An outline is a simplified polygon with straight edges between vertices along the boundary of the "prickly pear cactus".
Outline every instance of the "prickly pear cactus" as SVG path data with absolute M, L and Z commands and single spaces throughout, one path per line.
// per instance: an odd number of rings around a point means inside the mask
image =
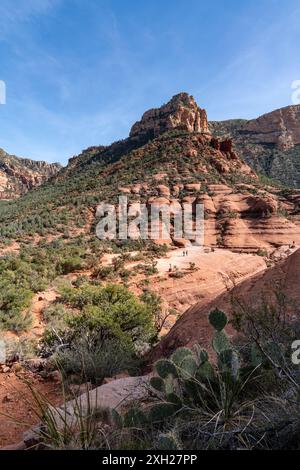
M 199 365 L 205 363 L 207 360 L 208 362 L 208 354 L 206 350 L 202 348 L 199 344 L 194 344 L 193 347 L 193 352 L 199 364 Z
M 155 391 L 163 393 L 166 392 L 165 381 L 160 377 L 152 377 L 150 380 L 150 385 Z
M 221 373 L 229 373 L 232 379 L 236 380 L 239 378 L 240 366 L 239 356 L 238 356 L 237 352 L 232 349 L 226 349 L 228 350 L 224 350 L 219 354 L 218 359 L 218 366 Z
M 176 412 L 180 410 L 181 406 L 182 405 L 172 403 L 164 402 L 160 403 L 157 403 L 152 406 L 149 412 L 148 417 L 148 421 L 152 423 L 159 422 L 160 422 L 173 416 Z
M 166 359 L 162 359 L 158 361 L 157 361 L 155 365 L 155 369 L 158 375 L 163 379 L 164 379 L 170 375 L 176 377 L 177 377 L 177 370 L 176 365 L 170 360 Z
M 191 350 L 187 348 L 179 348 L 172 354 L 171 358 L 172 362 L 178 366 L 179 367 L 181 367 L 183 361 L 188 357 L 193 357 L 193 354 Z
M 147 417 L 143 411 L 138 408 L 133 407 L 126 412 L 123 418 L 125 427 L 138 427 L 143 425 L 147 423 Z
M 226 334 L 222 331 L 216 331 L 216 332 L 213 338 L 212 343 L 214 349 L 217 354 L 221 354 L 221 352 L 226 350 L 230 349 L 230 343 Z
M 177 435 L 173 432 L 167 432 L 169 433 L 164 433 L 160 434 L 157 443 L 157 449 L 160 450 L 180 450 L 182 449 L 182 445 L 179 440 Z
M 211 311 L 209 315 L 209 319 L 210 323 L 217 331 L 221 331 L 224 329 L 228 322 L 226 314 L 222 311 L 218 309 L 214 309 L 216 310 Z
M 150 381 L 151 389 L 156 397 L 155 401 L 150 408 L 146 418 L 148 423 L 161 423 L 167 420 L 169 424 L 174 417 L 186 416 L 189 411 L 203 407 L 207 410 L 218 410 L 224 393 L 231 393 L 230 389 L 231 385 L 236 391 L 236 385 L 243 375 L 238 354 L 231 344 L 224 330 L 227 323 L 227 317 L 225 313 L 217 309 L 210 313 L 209 320 L 215 331 L 212 343 L 213 349 L 216 354 L 216 361 L 210 363 L 208 352 L 199 345 L 194 345 L 192 349 L 186 348 L 180 348 L 174 352 L 170 358 L 157 361 L 154 367 L 156 374 Z M 159 443 L 160 449 L 176 449 L 179 447 L 175 443 L 174 436 L 167 433 L 160 436 Z M 145 422 L 144 413 L 131 412 L 123 418 L 123 422 L 131 424 Z
M 200 366 L 197 371 L 196 376 L 197 379 L 200 380 L 211 381 L 215 379 L 215 373 L 214 368 L 209 361 L 207 361 L 200 365 Z

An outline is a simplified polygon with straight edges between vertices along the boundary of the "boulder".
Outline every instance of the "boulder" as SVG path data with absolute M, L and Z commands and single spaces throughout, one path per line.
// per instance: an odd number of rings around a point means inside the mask
M 201 183 L 188 183 L 190 184 L 185 184 L 185 189 L 189 191 L 200 191 L 201 187 Z
M 55 418 L 58 426 L 64 427 L 66 420 L 69 426 L 76 426 L 78 410 L 79 408 L 83 417 L 89 415 L 97 410 L 106 410 L 110 414 L 112 410 L 117 409 L 119 411 L 130 404 L 138 400 L 142 400 L 148 397 L 150 386 L 150 381 L 151 375 L 145 376 L 122 378 L 103 385 L 94 389 L 88 393 L 84 393 L 79 397 L 67 403 L 63 407 L 52 408 L 53 417 Z
M 169 197 L 170 195 L 170 191 L 169 187 L 168 187 L 164 185 L 159 185 L 157 188 L 158 191 L 161 196 L 165 197 Z

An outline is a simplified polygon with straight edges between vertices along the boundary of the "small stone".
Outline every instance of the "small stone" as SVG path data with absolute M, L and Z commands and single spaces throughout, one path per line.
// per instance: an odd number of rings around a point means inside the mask
M 62 376 L 60 372 L 58 371 L 55 371 L 48 373 L 47 376 L 48 379 L 54 382 L 61 383 L 62 381 Z
M 23 433 L 23 441 L 26 447 L 27 448 L 31 448 L 37 446 L 41 441 L 41 437 L 40 432 L 41 430 L 39 426 L 36 426 L 28 430 Z
M 11 369 L 11 371 L 17 373 L 21 371 L 22 369 L 22 367 L 20 363 L 14 363 Z
M 13 401 L 13 397 L 10 395 L 8 394 L 4 396 L 2 400 L 2 403 L 8 403 Z
M 30 371 L 35 372 L 39 372 L 43 370 L 46 362 L 45 359 L 38 358 L 35 358 L 27 360 L 24 363 L 25 367 L 29 369 Z

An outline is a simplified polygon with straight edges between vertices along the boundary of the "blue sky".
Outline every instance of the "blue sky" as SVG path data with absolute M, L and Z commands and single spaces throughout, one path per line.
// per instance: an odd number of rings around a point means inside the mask
M 291 104 L 291 82 L 300 79 L 300 26 L 300 0 L 281 1 L 277 0 L 204 0 L 0 0 L 0 79 L 7 83 L 7 105 L 0 105 L 0 146 L 10 153 L 31 158 L 66 163 L 69 157 L 92 145 L 105 144 L 127 136 L 131 126 L 147 108 L 159 106 L 180 90 L 193 94 L 199 105 L 207 110 L 209 119 L 227 119 L 235 117 L 252 118 L 279 107 Z

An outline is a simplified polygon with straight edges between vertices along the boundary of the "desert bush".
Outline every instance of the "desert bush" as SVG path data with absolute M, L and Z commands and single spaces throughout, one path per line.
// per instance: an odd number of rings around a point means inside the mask
M 264 257 L 268 257 L 268 253 L 267 250 L 263 249 L 258 249 L 260 250 L 257 250 L 256 254 L 259 256 Z
M 85 264 L 83 260 L 78 256 L 68 256 L 70 257 L 63 258 L 60 262 L 58 268 L 59 269 L 60 269 L 62 274 L 67 274 L 71 273 L 75 271 L 82 270 L 85 266 Z
M 83 383 L 90 381 L 95 384 L 100 385 L 106 377 L 111 377 L 126 370 L 132 373 L 137 370 L 138 362 L 133 352 L 130 348 L 125 348 L 123 344 L 116 339 L 100 340 L 97 334 L 92 334 L 88 331 L 82 330 L 81 337 L 77 337 L 69 347 L 58 352 L 52 359 L 59 367 L 66 379 L 73 374 L 77 375 L 80 382 Z
M 46 326 L 51 328 L 62 329 L 66 324 L 66 322 L 67 312 L 64 306 L 60 303 L 54 303 L 49 306 L 43 310 L 42 315 L 43 321 L 48 325 Z
M 155 323 L 150 306 L 133 295 L 128 289 L 123 286 L 111 284 L 104 287 L 86 283 L 77 288 L 70 285 L 63 285 L 60 290 L 61 295 L 60 303 L 53 305 L 46 313 L 47 318 L 53 319 L 53 324 L 45 331 L 42 348 L 44 355 L 48 356 L 61 349 L 73 351 L 73 355 L 82 337 L 93 338 L 93 348 L 96 349 L 95 338 L 97 339 L 99 347 L 113 340 L 117 341 L 123 345 L 124 353 L 128 350 L 133 355 L 140 354 L 147 349 L 156 337 Z
M 26 330 L 31 324 L 31 314 L 24 312 L 29 306 L 33 293 L 32 290 L 12 284 L 4 279 L 0 279 L 0 329 L 9 330 L 16 332 L 20 332 Z
M 84 325 L 91 330 L 98 329 L 99 335 L 110 336 L 119 338 L 134 345 L 135 341 L 143 339 L 148 342 L 154 333 L 154 326 L 150 308 L 145 304 L 137 299 L 129 290 L 122 286 L 111 284 L 104 287 L 100 286 L 84 285 L 78 289 L 64 289 L 62 292 L 62 300 L 74 308 L 81 308 L 81 313 L 70 318 L 68 323 L 70 328 L 75 332 Z
M 105 266 L 107 267 L 101 267 L 93 269 L 92 278 L 100 280 L 112 280 L 116 277 L 116 273 L 113 267 L 109 266 Z
M 267 300 L 264 296 L 252 303 L 244 301 L 235 297 L 232 298 L 233 317 L 232 322 L 236 330 L 241 334 L 240 341 L 244 342 L 243 352 L 249 351 L 249 347 L 255 347 L 256 355 L 261 361 L 275 373 L 281 385 L 286 382 L 300 392 L 300 379 L 297 366 L 293 365 L 291 358 L 291 344 L 300 337 L 300 323 L 296 315 L 300 310 L 299 306 L 294 302 L 289 300 L 284 293 L 282 289 L 278 286 L 277 290 L 270 293 Z

